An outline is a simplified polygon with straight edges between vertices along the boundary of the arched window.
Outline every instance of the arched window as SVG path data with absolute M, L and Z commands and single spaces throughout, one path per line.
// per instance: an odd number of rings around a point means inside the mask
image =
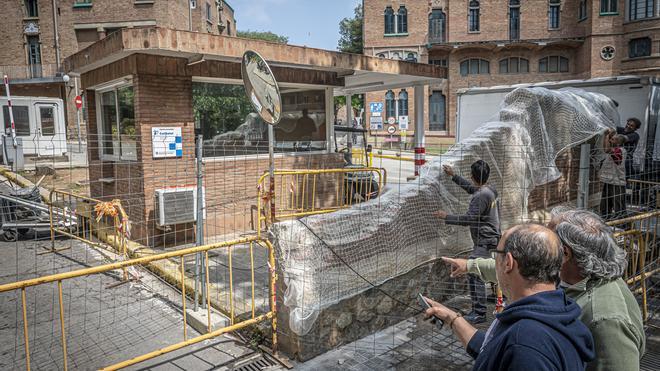
M 380 53 L 376 55 L 378 56 L 376 57 L 381 58 L 386 58 L 386 54 L 382 53 Z
M 529 73 L 529 62 L 527 59 L 518 57 L 509 57 L 511 58 L 506 58 L 499 61 L 499 73 L 502 74 Z
M 480 6 L 479 1 L 473 0 L 468 2 L 468 30 L 471 32 L 478 32 L 480 29 Z
M 548 19 L 548 25 L 549 29 L 558 29 L 560 26 L 560 16 L 561 0 L 549 0 Z
M 409 52 L 407 55 L 405 60 L 409 62 L 417 62 L 417 57 L 415 53 Z
M 407 16 L 407 11 L 405 7 L 406 6 L 400 6 L 397 16 L 397 33 L 401 34 L 403 33 L 407 33 L 408 31 Z
M 399 92 L 398 99 L 398 116 L 408 116 L 408 94 L 405 89 L 403 89 Z
M 474 59 L 469 59 L 465 60 L 460 63 L 460 75 L 464 76 L 476 74 L 490 74 L 489 67 L 489 61 L 482 59 L 472 58 Z
M 429 130 L 434 131 L 446 131 L 446 122 L 445 118 L 446 106 L 446 99 L 441 91 L 433 91 L 429 99 Z
M 509 40 L 520 40 L 520 0 L 509 0 Z
M 446 16 L 444 12 L 439 9 L 433 9 L 429 16 L 429 41 L 432 43 L 442 43 L 446 42 Z
M 388 90 L 385 95 L 385 102 L 386 116 L 384 119 L 386 120 L 390 117 L 396 117 L 396 106 L 395 95 L 393 91 L 392 90 Z
M 569 72 L 569 61 L 567 58 L 560 56 L 550 56 L 539 59 L 539 73 L 548 73 Z
M 396 32 L 395 25 L 395 18 L 393 8 L 388 6 L 385 10 L 384 15 L 384 33 L 387 34 L 393 34 Z

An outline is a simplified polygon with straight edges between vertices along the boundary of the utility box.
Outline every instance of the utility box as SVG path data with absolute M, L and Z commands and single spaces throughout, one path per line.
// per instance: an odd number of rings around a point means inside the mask
M 20 171 L 24 169 L 24 164 L 23 145 L 22 138 L 16 138 L 17 147 L 14 147 L 12 138 L 9 136 L 4 136 L 2 146 L 2 155 L 5 163 L 11 166 L 13 172 Z

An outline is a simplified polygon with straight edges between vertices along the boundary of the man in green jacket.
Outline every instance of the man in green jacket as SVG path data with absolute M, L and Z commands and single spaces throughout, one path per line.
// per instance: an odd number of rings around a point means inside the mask
M 611 227 L 607 226 L 599 216 L 586 210 L 554 209 L 548 227 L 556 232 L 560 239 L 564 248 L 564 257 L 560 275 L 560 286 L 582 309 L 581 320 L 591 330 L 595 343 L 596 359 L 587 365 L 587 370 L 639 370 L 641 358 L 645 349 L 645 336 L 641 312 L 633 295 L 621 277 L 627 265 L 626 254 L 616 243 L 613 237 Z M 494 259 L 452 259 L 443 257 L 444 261 L 452 265 L 451 277 L 455 277 L 468 273 L 480 276 L 485 281 L 496 282 Z

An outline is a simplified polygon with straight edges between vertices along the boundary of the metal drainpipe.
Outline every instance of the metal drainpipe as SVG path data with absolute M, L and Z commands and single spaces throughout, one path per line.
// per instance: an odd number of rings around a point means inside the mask
M 57 11 L 56 0 L 52 0 L 54 29 L 55 39 L 56 62 L 58 73 L 61 66 L 60 61 L 60 46 L 59 42 L 58 25 Z

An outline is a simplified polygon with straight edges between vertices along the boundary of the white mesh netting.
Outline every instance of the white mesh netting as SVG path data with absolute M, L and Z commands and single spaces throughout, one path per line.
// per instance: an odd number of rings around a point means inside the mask
M 575 89 L 550 90 L 543 88 L 519 88 L 507 95 L 496 118 L 480 127 L 469 137 L 423 167 L 421 178 L 400 186 L 399 192 L 387 191 L 378 198 L 342 211 L 275 223 L 271 229 L 286 287 L 284 303 L 290 310 L 289 326 L 297 335 L 304 335 L 311 329 L 320 311 L 332 304 L 396 277 L 434 259 L 471 248 L 472 244 L 468 228 L 447 226 L 431 214 L 438 209 L 460 214 L 467 209 L 470 197 L 443 173 L 442 164 L 452 165 L 457 173 L 469 177 L 470 165 L 479 158 L 487 161 L 491 168 L 489 183 L 498 189 L 503 229 L 512 224 L 525 220 L 527 216 L 527 198 L 533 188 L 559 178 L 561 174 L 555 165 L 555 159 L 560 152 L 590 139 L 608 127 L 614 127 L 619 121 L 618 114 L 612 101 L 607 96 Z M 364 279 L 352 272 L 357 271 Z

